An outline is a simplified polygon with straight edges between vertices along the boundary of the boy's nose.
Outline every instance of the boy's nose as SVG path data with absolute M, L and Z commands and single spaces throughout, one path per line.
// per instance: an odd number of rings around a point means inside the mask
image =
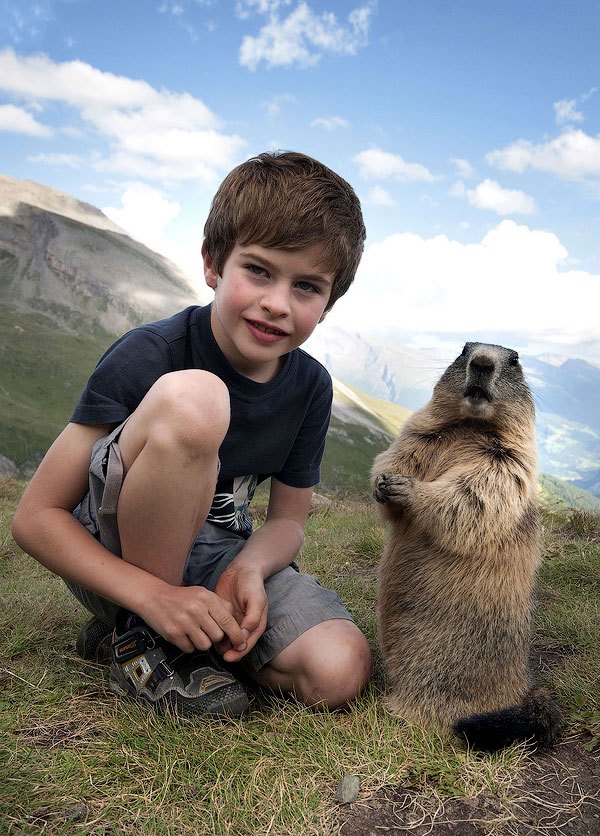
M 264 310 L 269 312 L 273 316 L 282 316 L 289 315 L 290 311 L 290 292 L 289 288 L 282 285 L 273 284 L 264 294 L 261 300 L 261 306 Z

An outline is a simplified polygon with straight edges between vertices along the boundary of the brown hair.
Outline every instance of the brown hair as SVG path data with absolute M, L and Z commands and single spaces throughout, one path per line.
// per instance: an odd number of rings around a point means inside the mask
M 217 272 L 221 272 L 227 258 L 236 244 L 254 244 L 266 247 L 290 249 L 320 245 L 324 248 L 323 269 L 335 273 L 328 309 L 347 291 L 354 278 L 363 250 L 366 234 L 359 201 L 351 186 L 334 172 L 316 160 L 299 152 L 280 152 L 263 153 L 244 162 L 229 173 L 215 194 L 204 229 L 204 243 Z

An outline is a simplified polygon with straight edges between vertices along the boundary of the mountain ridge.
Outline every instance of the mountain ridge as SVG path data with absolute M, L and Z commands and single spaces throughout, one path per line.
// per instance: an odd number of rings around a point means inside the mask
M 17 312 L 38 311 L 50 317 L 58 326 L 83 334 L 89 331 L 117 335 L 144 322 L 155 320 L 202 300 L 192 279 L 170 261 L 129 236 L 99 210 L 66 194 L 31 181 L 19 181 L 1 175 L 0 180 L 0 300 Z

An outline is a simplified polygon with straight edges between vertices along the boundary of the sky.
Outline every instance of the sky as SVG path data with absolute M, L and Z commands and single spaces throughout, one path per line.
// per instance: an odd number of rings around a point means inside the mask
M 459 347 L 466 339 L 499 342 L 525 352 L 579 357 L 600 363 L 600 4 L 595 0 L 171 0 L 0 0 L 0 173 L 49 185 L 98 207 L 133 236 L 170 258 L 201 282 L 200 255 L 203 225 L 215 190 L 229 169 L 263 150 L 292 149 L 314 156 L 349 180 L 361 200 L 367 231 L 365 255 L 353 286 L 328 315 L 327 323 L 414 348 Z

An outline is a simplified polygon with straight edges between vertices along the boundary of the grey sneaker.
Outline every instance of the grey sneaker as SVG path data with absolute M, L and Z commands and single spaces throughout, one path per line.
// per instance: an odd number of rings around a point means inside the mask
M 113 627 L 95 615 L 81 629 L 77 637 L 76 644 L 76 651 L 81 658 L 88 660 L 99 662 L 108 662 L 112 658 L 111 651 Z
M 242 685 L 226 670 L 222 667 L 212 653 L 198 651 L 186 653 L 167 641 L 145 624 L 140 623 L 120 635 L 114 634 L 112 645 L 112 660 L 109 676 L 109 688 L 117 695 L 149 705 L 161 713 L 173 713 L 186 716 L 220 717 L 241 715 L 248 706 L 248 698 Z

